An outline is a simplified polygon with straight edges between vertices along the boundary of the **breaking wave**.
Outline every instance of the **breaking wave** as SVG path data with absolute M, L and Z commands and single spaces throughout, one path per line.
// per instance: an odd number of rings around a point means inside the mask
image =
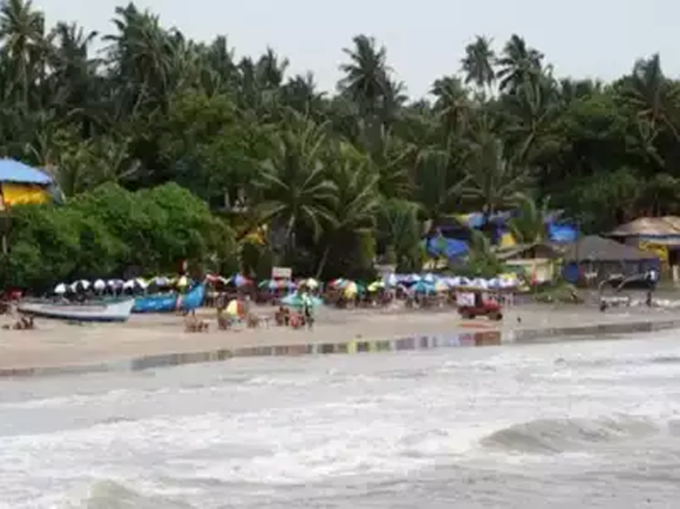
M 482 444 L 487 447 L 515 452 L 541 454 L 557 454 L 565 452 L 586 450 L 601 444 L 615 443 L 644 438 L 659 433 L 661 429 L 649 419 L 625 416 L 610 418 L 588 419 L 569 418 L 559 419 L 541 419 L 513 425 L 494 432 L 481 440 Z

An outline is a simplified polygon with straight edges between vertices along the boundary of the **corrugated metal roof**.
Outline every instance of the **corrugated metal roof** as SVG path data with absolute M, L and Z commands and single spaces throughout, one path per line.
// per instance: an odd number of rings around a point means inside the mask
M 8 182 L 28 184 L 48 185 L 52 183 L 53 179 L 46 173 L 16 160 L 6 159 L 0 159 L 0 182 Z
M 661 237 L 668 236 L 680 236 L 680 218 L 673 216 L 666 216 L 657 218 L 649 217 L 645 217 L 637 219 L 629 223 L 619 226 L 608 235 L 613 236 L 618 236 L 622 237 L 633 236 L 657 236 Z

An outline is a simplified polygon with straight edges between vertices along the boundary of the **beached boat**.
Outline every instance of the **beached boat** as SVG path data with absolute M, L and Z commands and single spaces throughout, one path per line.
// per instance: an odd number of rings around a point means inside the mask
M 18 311 L 25 314 L 40 317 L 71 321 L 90 322 L 124 322 L 129 319 L 134 303 L 134 299 L 129 299 L 90 301 L 83 303 L 44 301 L 22 301 L 17 307 Z
M 205 284 L 199 284 L 185 294 L 173 293 L 142 296 L 135 299 L 134 307 L 132 309 L 132 313 L 161 313 L 181 311 L 193 311 L 202 305 L 205 295 Z

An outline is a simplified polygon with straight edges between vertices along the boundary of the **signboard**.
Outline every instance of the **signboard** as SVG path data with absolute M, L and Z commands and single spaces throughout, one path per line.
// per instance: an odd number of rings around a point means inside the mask
M 292 279 L 292 268 L 288 267 L 272 267 L 271 278 L 273 279 Z
M 660 259 L 662 263 L 668 263 L 668 248 L 664 245 L 658 244 L 648 241 L 639 241 L 639 248 L 644 251 L 651 253 L 655 255 Z

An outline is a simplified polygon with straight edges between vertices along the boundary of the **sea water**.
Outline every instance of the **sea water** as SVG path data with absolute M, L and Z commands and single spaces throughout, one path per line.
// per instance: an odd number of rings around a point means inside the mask
M 628 339 L 392 353 L 247 359 L 145 371 L 0 381 L 0 508 L 174 509 L 179 508 L 519 508 L 673 508 L 680 500 L 680 334 L 667 333 Z

